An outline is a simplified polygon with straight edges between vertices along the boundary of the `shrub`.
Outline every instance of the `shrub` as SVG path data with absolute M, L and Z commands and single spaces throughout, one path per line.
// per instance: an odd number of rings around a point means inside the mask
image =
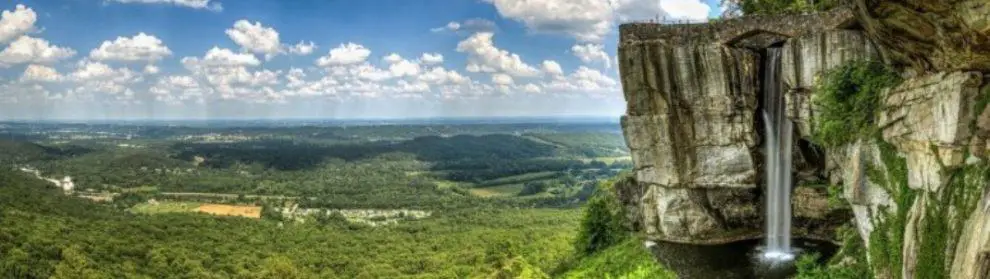
M 841 250 L 830 259 L 826 265 L 819 264 L 819 257 L 818 253 L 802 255 L 796 263 L 797 273 L 794 277 L 796 279 L 868 279 L 874 277 L 867 263 L 865 247 L 859 234 L 854 227 L 848 225 L 838 228 L 836 233 L 842 241 Z
M 841 4 L 841 0 L 815 0 L 811 1 L 805 0 L 723 0 L 723 5 L 727 4 L 733 6 L 745 15 L 767 15 L 793 13 L 820 11 L 831 9 Z
M 525 196 L 538 194 L 546 191 L 548 186 L 546 182 L 540 181 L 525 182 L 523 189 L 518 193 L 518 196 Z
M 881 106 L 881 90 L 897 85 L 901 80 L 897 74 L 878 61 L 855 61 L 846 63 L 827 72 L 816 84 L 816 92 L 812 100 L 815 110 L 813 139 L 817 144 L 829 147 L 833 147 L 853 142 L 858 139 L 872 139 L 879 130 L 876 126 L 876 116 Z
M 584 254 L 591 254 L 609 247 L 620 242 L 627 237 L 629 233 L 623 225 L 624 211 L 613 191 L 613 186 L 614 181 L 609 181 L 601 184 L 585 205 L 579 233 L 575 245 L 575 250 Z

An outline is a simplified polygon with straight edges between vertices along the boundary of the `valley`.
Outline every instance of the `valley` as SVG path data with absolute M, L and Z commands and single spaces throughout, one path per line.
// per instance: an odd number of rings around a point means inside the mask
M 0 273 L 28 278 L 47 278 L 67 266 L 96 277 L 160 278 L 158 273 L 222 279 L 278 273 L 277 278 L 473 278 L 522 273 L 566 278 L 582 257 L 575 249 L 584 205 L 604 184 L 633 166 L 617 124 L 601 123 L 555 124 L 425 125 L 254 127 L 211 127 L 116 124 L 1 123 L 0 128 L 0 161 L 8 170 L 1 171 L 0 234 Z M 636 268 L 657 266 L 645 253 Z M 70 179 L 73 187 L 62 187 L 64 181 L 55 177 Z M 63 229 L 73 229 L 73 234 L 56 234 Z

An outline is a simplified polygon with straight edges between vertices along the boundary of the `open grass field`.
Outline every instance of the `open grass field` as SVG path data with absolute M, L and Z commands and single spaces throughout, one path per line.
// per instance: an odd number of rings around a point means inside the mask
M 439 180 L 434 183 L 436 183 L 438 188 L 443 189 L 454 187 L 464 183 L 454 182 L 456 181 L 440 180 Z
M 469 190 L 472 194 L 481 197 L 496 197 L 515 196 L 521 191 L 523 187 L 523 183 L 512 183 L 510 184 L 506 184 L 494 186 L 479 188 L 473 188 Z
M 231 216 L 236 216 L 252 218 L 261 218 L 261 207 L 257 206 L 244 206 L 234 205 L 212 204 L 205 204 L 198 206 L 197 211 L 214 215 Z
M 481 197 L 503 197 L 516 196 L 523 188 L 525 183 L 535 181 L 551 180 L 562 175 L 562 172 L 548 171 L 542 172 L 535 172 L 503 177 L 485 181 L 477 184 L 469 190 L 473 195 Z
M 201 204 L 202 203 L 188 202 L 168 202 L 142 203 L 136 205 L 129 210 L 134 213 L 150 214 L 173 213 L 183 213 L 196 212 Z

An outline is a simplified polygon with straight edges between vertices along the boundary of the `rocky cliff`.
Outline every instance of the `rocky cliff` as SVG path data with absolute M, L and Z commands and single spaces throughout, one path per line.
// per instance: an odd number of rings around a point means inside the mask
M 641 194 L 623 196 L 638 214 L 636 220 L 651 239 L 683 243 L 716 244 L 761 237 L 763 217 L 760 135 L 762 127 L 756 113 L 759 105 L 761 51 L 769 46 L 783 47 L 783 73 L 787 98 L 790 102 L 788 113 L 796 121 L 806 123 L 811 114 L 807 99 L 816 73 L 847 60 L 868 58 L 876 53 L 860 31 L 841 30 L 853 20 L 852 11 L 845 9 L 823 14 L 739 19 L 707 24 L 681 25 L 631 24 L 620 27 L 620 68 L 625 96 L 628 104 L 627 113 L 622 119 L 622 126 L 636 166 L 635 175 Z M 824 202 L 826 194 L 815 187 L 796 191 L 798 218 L 816 219 L 821 222 L 797 222 L 808 226 L 796 231 L 809 233 L 808 237 L 829 238 L 821 224 L 840 212 L 827 212 L 828 208 L 810 206 Z M 801 147 L 793 149 L 807 152 L 798 155 L 803 177 L 802 183 L 813 183 L 823 171 L 813 151 Z M 809 134 L 806 124 L 797 126 L 801 134 Z
M 961 278 L 990 278 L 990 194 L 986 158 L 990 128 L 990 110 L 985 109 L 990 96 L 990 3 L 984 0 L 942 1 L 860 1 L 851 6 L 815 14 L 745 17 L 702 24 L 666 25 L 637 23 L 620 26 L 619 65 L 624 94 L 628 105 L 621 122 L 635 165 L 634 178 L 616 187 L 634 226 L 650 240 L 703 245 L 726 243 L 763 236 L 762 121 L 756 114 L 761 105 L 761 63 L 767 47 L 780 47 L 783 53 L 781 72 L 788 118 L 795 123 L 794 188 L 795 237 L 834 239 L 834 228 L 846 223 L 853 224 L 869 250 L 874 273 L 881 278 L 923 278 L 935 274 Z M 828 70 L 856 60 L 880 60 L 897 69 L 906 81 L 883 92 L 876 122 L 883 139 L 867 140 L 826 148 L 812 143 L 817 110 L 813 102 L 817 80 Z M 839 188 L 846 205 L 829 205 L 824 184 Z M 905 190 L 890 186 L 903 174 Z M 881 250 L 892 259 L 871 255 Z

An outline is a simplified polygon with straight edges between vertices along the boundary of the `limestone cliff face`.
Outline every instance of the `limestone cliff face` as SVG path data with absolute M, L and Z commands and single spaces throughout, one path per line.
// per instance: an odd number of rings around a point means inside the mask
M 756 55 L 750 51 L 729 48 L 715 44 L 675 46 L 652 41 L 626 43 L 620 51 L 622 78 L 628 102 L 628 112 L 621 122 L 636 165 L 635 178 L 645 190 L 642 197 L 642 223 L 647 234 L 661 236 L 666 240 L 680 242 L 704 242 L 709 243 L 729 241 L 722 233 L 752 226 L 752 222 L 761 220 L 756 206 L 756 168 L 751 151 L 756 145 L 753 120 L 756 103 Z
M 875 271 L 879 277 L 923 278 L 935 252 L 952 278 L 990 278 L 990 188 L 986 177 L 965 175 L 966 170 L 987 165 L 990 130 L 990 110 L 983 106 L 990 91 L 990 2 L 983 0 L 929 1 L 889 1 L 859 0 L 853 7 L 817 14 L 747 17 L 704 24 L 682 25 L 628 24 L 620 27 L 619 63 L 624 93 L 628 106 L 621 123 L 635 163 L 635 177 L 616 186 L 635 226 L 652 240 L 699 244 L 714 244 L 761 237 L 763 223 L 762 120 L 756 117 L 760 105 L 763 48 L 782 47 L 782 77 L 787 117 L 796 124 L 795 173 L 798 185 L 825 182 L 841 186 L 852 213 L 827 205 L 824 189 L 800 186 L 794 190 L 795 237 L 830 238 L 836 225 L 851 221 L 868 247 L 880 226 L 900 225 L 892 229 L 904 232 L 903 243 L 892 244 L 903 254 L 902 266 Z M 815 82 L 819 75 L 850 60 L 880 59 L 902 69 L 903 83 L 884 92 L 878 123 L 883 138 L 905 162 L 910 198 L 899 202 L 894 192 L 869 177 L 871 168 L 889 176 L 882 148 L 870 140 L 821 151 L 807 141 L 813 133 Z M 902 223 L 892 223 L 890 212 L 906 212 Z M 930 224 L 945 224 L 944 235 L 927 236 L 940 230 Z M 937 247 L 945 251 L 923 251 L 922 247 Z
M 656 240 L 686 243 L 713 244 L 760 237 L 762 233 L 763 214 L 760 140 L 761 120 L 756 119 L 760 86 L 761 49 L 773 45 L 783 45 L 783 73 L 790 102 L 789 117 L 806 123 L 798 127 L 802 134 L 808 134 L 807 120 L 812 114 L 807 99 L 815 74 L 850 59 L 864 59 L 876 55 L 871 45 L 860 32 L 837 29 L 849 23 L 852 15 L 847 9 L 819 15 L 795 15 L 779 17 L 761 17 L 754 21 L 731 20 L 715 24 L 665 26 L 645 24 L 624 25 L 620 29 L 621 43 L 619 49 L 620 69 L 628 113 L 622 119 L 622 126 L 636 166 L 635 176 L 639 190 L 625 192 L 635 195 L 619 195 L 639 213 L 633 216 L 646 234 Z M 824 206 L 825 194 L 822 190 L 802 189 L 795 196 L 799 227 L 795 231 L 811 237 L 829 238 L 829 226 L 822 226 L 835 216 Z

